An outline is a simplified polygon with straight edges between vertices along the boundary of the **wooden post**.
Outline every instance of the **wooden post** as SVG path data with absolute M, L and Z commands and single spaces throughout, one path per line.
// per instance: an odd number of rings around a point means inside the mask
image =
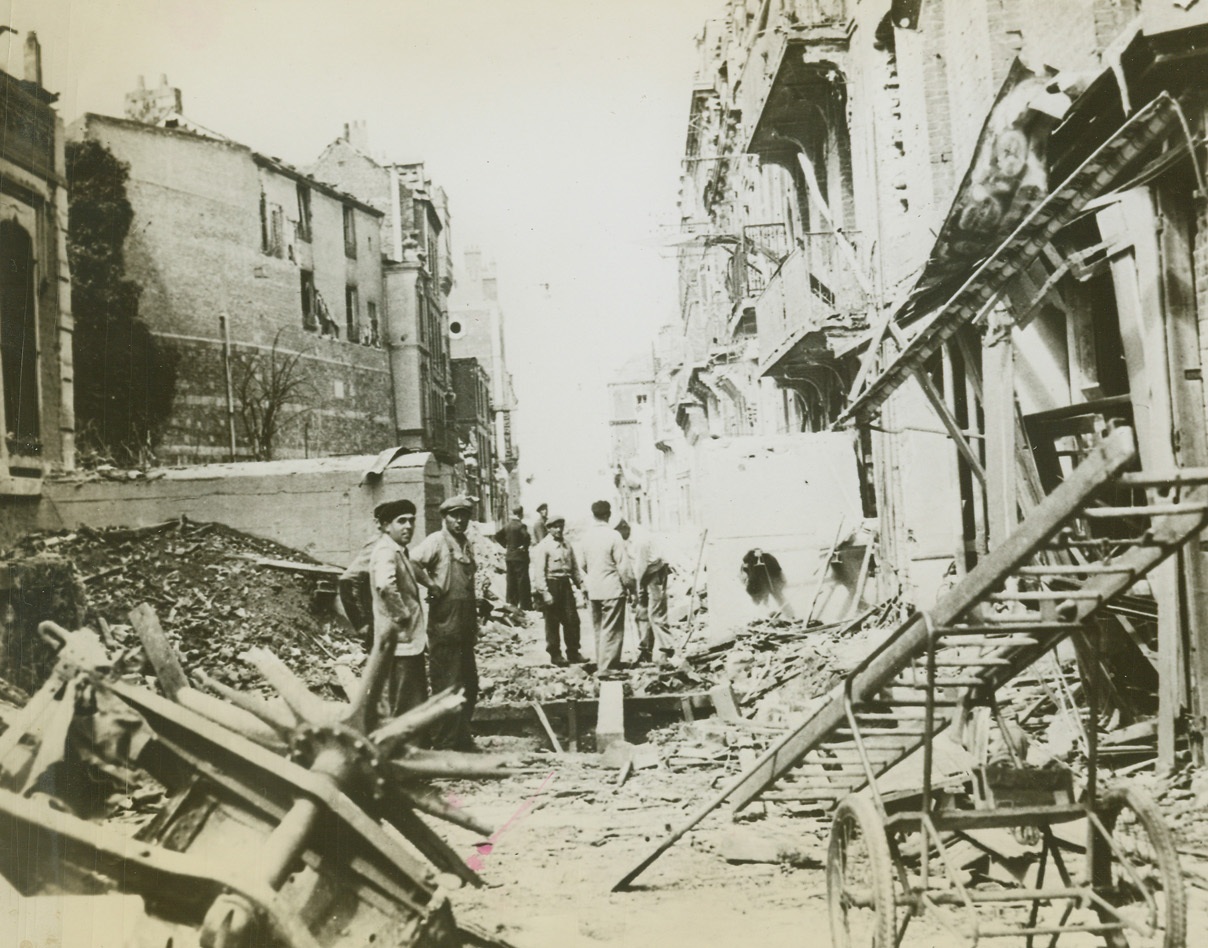
M 990 549 L 1013 532 L 1018 523 L 1017 488 L 1016 484 L 1017 456 L 1015 390 L 1014 378 L 1015 354 L 1013 331 L 1007 328 L 1005 335 L 990 343 L 988 335 L 983 342 L 982 362 L 984 377 L 985 449 L 986 455 L 988 526 Z
M 1119 318 L 1119 327 L 1126 361 L 1138 451 L 1143 467 L 1157 471 L 1171 470 L 1177 462 L 1173 446 L 1173 416 L 1164 314 L 1160 306 L 1161 274 L 1157 235 L 1158 223 L 1149 191 L 1140 187 L 1122 194 L 1119 201 L 1097 213 L 1102 239 L 1126 246 L 1132 240 L 1131 249 L 1115 257 L 1110 264 Z M 1150 573 L 1150 582 L 1158 608 L 1159 696 L 1158 731 L 1158 769 L 1169 771 L 1175 767 L 1176 724 L 1182 709 L 1184 696 L 1178 588 L 1178 564 L 1174 559 L 1165 561 Z
M 1177 458 L 1182 467 L 1208 466 L 1208 433 L 1205 429 L 1206 421 L 1200 335 L 1190 237 L 1193 231 L 1195 204 L 1186 188 L 1160 187 L 1156 190 L 1160 215 L 1159 248 L 1162 270 L 1163 308 L 1168 343 L 1169 371 L 1174 421 L 1174 445 Z M 1197 725 L 1190 729 L 1193 756 L 1197 765 L 1206 762 L 1202 736 L 1208 721 L 1208 643 L 1204 639 L 1208 629 L 1208 560 L 1198 542 L 1190 543 L 1179 553 L 1179 565 L 1186 595 L 1183 605 L 1189 707 Z

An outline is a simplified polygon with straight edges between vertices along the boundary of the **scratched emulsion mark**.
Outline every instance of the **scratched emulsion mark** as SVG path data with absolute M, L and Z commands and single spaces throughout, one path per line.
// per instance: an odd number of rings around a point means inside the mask
M 535 793 L 522 804 L 503 825 L 492 834 L 488 840 L 474 844 L 476 851 L 466 859 L 466 865 L 475 872 L 481 872 L 484 866 L 484 857 L 492 853 L 494 845 L 502 834 L 524 817 L 535 806 L 537 799 L 554 777 L 557 771 L 551 771 L 542 782 Z

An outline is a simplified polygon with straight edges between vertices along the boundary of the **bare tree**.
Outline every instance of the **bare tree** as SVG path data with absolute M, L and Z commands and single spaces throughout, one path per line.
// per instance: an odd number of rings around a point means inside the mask
M 273 460 L 277 437 L 288 425 L 312 411 L 315 392 L 305 374 L 303 360 L 305 351 L 283 352 L 279 345 L 282 330 L 278 330 L 270 350 L 246 349 L 233 356 L 233 383 L 239 412 L 256 460 Z

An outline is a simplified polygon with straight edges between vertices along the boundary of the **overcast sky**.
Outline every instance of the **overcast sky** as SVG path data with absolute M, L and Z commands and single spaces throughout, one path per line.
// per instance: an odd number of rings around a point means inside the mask
M 695 61 L 694 37 L 722 0 L 347 0 L 339 4 L 305 0 L 8 0 L 6 21 L 20 36 L 0 40 L 7 71 L 22 76 L 24 34 L 35 29 L 43 45 L 44 83 L 60 95 L 60 113 L 68 123 L 84 111 L 119 115 L 140 73 L 154 86 L 162 73 L 183 91 L 184 113 L 198 123 L 290 163 L 308 165 L 349 120 L 367 120 L 371 149 L 379 158 L 426 161 L 431 177 L 450 194 L 455 247 L 478 246 L 498 263 L 500 293 L 508 324 L 509 357 L 521 402 L 518 422 L 527 504 L 547 500 L 572 514 L 612 487 L 603 469 L 607 450 L 606 383 L 613 368 L 650 343 L 659 325 L 676 319 L 675 261 L 658 243 L 676 219 L 675 201 Z

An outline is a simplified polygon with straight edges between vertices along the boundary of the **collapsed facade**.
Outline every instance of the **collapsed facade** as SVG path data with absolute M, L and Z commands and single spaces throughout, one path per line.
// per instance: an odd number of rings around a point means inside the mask
M 4 93 L 0 114 L 4 134 L 0 138 L 0 282 L 0 433 L 0 499 L 22 505 L 41 492 L 43 476 L 73 468 L 75 461 L 75 427 L 72 388 L 70 276 L 66 249 L 67 199 L 63 125 L 53 106 L 58 96 L 42 86 L 41 50 L 35 33 L 26 37 L 24 79 L 0 72 Z
M 798 557 L 803 589 L 822 582 L 858 521 L 878 534 L 871 589 L 925 608 L 1013 534 L 1111 425 L 1134 427 L 1143 468 L 1199 467 L 1208 462 L 1200 336 L 1205 258 L 1203 156 L 1205 90 L 1196 54 L 1208 29 L 1208 11 L 1164 0 L 969 5 L 955 0 L 916 3 L 857 0 L 737 0 L 701 33 L 683 166 L 679 250 L 682 318 L 657 348 L 648 395 L 657 442 L 617 459 L 619 486 L 628 504 L 639 493 L 655 526 L 668 528 L 685 515 L 696 528 L 742 540 L 753 554 L 778 553 L 773 536 L 755 525 L 767 497 L 786 483 L 808 493 L 822 474 L 837 479 L 833 497 L 793 515 L 840 524 Z M 1177 733 L 1187 734 L 1197 755 L 1208 676 L 1204 557 L 1191 547 L 1135 594 L 1134 636 L 1160 682 L 1159 750 L 1166 765 L 1173 761 Z M 721 469 L 709 457 L 725 450 L 742 456 Z M 717 564 L 734 573 L 736 544 Z M 748 522 L 721 529 L 735 507 Z

